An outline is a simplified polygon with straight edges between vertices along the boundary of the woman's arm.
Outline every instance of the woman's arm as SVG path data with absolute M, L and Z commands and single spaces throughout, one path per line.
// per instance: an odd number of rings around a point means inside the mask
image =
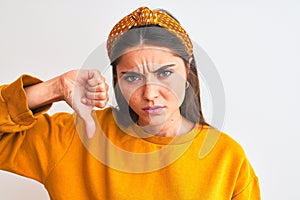
M 52 116 L 39 114 L 50 107 L 51 103 L 62 100 L 67 102 L 85 121 L 88 134 L 92 135 L 94 122 L 91 116 L 91 111 L 94 106 L 103 107 L 107 101 L 107 86 L 99 71 L 91 70 L 73 70 L 65 73 L 50 80 L 43 82 L 33 77 L 26 75 L 22 76 L 11 84 L 0 86 L 0 170 L 10 171 L 39 181 L 43 183 L 45 179 L 67 150 L 72 141 L 73 135 L 75 132 L 74 120 L 73 116 L 67 113 L 60 113 Z
M 108 92 L 108 86 L 105 82 L 104 78 L 99 71 L 95 70 L 72 70 L 61 75 L 44 82 L 27 87 L 24 88 L 28 99 L 28 105 L 30 109 L 35 109 L 42 106 L 55 102 L 63 100 L 67 102 L 75 111 L 77 107 L 84 105 L 89 106 L 95 106 L 101 108 L 105 107 L 108 100 L 107 90 Z M 75 104 L 79 102 L 80 100 L 81 104 Z M 75 97 L 80 99 L 74 99 Z
M 59 101 L 63 99 L 63 97 L 61 93 L 62 92 L 60 86 L 60 76 L 47 81 L 43 82 L 30 86 L 24 88 L 28 101 L 28 107 L 32 110 L 39 108 L 45 105 L 50 104 L 54 102 Z

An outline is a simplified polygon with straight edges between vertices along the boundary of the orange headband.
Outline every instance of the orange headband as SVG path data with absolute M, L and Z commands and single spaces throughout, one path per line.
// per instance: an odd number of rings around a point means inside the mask
M 147 7 L 140 7 L 125 17 L 116 24 L 111 31 L 108 37 L 107 42 L 107 47 L 108 55 L 111 56 L 112 49 L 115 44 L 122 35 L 127 31 L 133 27 L 145 26 L 150 25 L 158 25 L 161 27 L 166 29 L 176 35 L 184 45 L 190 57 L 193 53 L 193 46 L 191 41 L 187 33 L 176 20 L 166 13 L 162 11 L 156 10 L 151 10 Z

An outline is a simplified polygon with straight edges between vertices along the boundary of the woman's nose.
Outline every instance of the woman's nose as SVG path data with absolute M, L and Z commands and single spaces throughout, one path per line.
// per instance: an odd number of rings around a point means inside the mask
M 146 100 L 150 101 L 156 99 L 159 95 L 160 86 L 158 84 L 152 83 L 147 83 L 142 87 L 144 87 L 143 90 L 143 98 Z

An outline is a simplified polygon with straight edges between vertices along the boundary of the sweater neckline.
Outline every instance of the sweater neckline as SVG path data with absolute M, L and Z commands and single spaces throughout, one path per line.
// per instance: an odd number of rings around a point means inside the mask
M 207 125 L 195 124 L 195 125 L 193 129 L 189 132 L 185 134 L 177 136 L 170 137 L 166 137 L 158 136 L 145 132 L 141 127 L 136 124 L 133 124 L 122 130 L 126 133 L 134 137 L 142 139 L 148 142 L 157 144 L 162 145 L 174 145 L 183 144 L 189 142 L 191 142 L 196 137 L 197 137 L 202 130 Z

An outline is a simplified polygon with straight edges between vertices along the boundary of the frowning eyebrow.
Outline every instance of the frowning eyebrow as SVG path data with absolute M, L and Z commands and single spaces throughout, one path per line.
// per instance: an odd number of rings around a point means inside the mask
M 150 71 L 150 73 L 158 73 L 156 72 L 162 71 L 171 67 L 175 66 L 175 64 L 167 64 L 169 65 L 165 65 L 153 71 Z M 128 71 L 124 71 L 120 73 L 123 74 L 130 74 L 128 73 L 133 74 L 138 74 L 138 72 Z
M 125 71 L 120 73 L 123 75 L 125 74 L 128 75 L 140 75 L 140 73 L 131 71 Z
M 166 65 L 161 67 L 156 70 L 151 72 L 152 73 L 156 73 L 160 71 L 162 71 L 171 67 L 175 66 L 175 64 L 168 64 L 170 65 Z

